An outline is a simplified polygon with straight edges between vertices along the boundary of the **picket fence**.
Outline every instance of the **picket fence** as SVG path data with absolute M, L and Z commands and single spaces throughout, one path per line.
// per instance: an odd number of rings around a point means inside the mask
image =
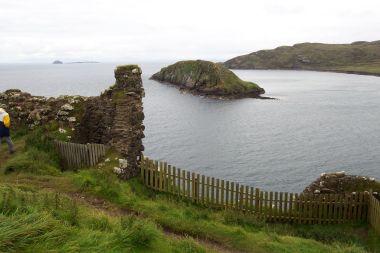
M 144 156 L 141 161 L 141 177 L 145 185 L 156 190 L 169 193 L 207 207 L 236 210 L 244 213 L 253 214 L 267 221 L 280 222 L 286 222 L 302 224 L 336 224 L 351 221 L 371 221 L 371 225 L 375 228 L 379 230 L 380 226 L 380 203 L 369 193 L 335 194 L 314 194 L 262 191 L 258 188 L 246 186 L 237 183 L 206 176 L 180 169 L 163 162 L 154 161 Z
M 376 231 L 379 236 L 380 234 L 380 201 L 376 197 L 371 194 L 369 198 L 369 218 L 368 220 L 372 228 Z
M 67 142 L 59 141 L 55 140 L 54 145 L 58 152 L 64 169 L 74 170 L 95 165 L 104 157 L 106 153 L 106 149 L 105 145 L 101 144 L 90 143 L 86 144 L 82 144 Z

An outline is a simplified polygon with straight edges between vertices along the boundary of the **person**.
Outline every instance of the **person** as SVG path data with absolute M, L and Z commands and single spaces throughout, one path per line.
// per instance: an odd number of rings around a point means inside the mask
M 15 148 L 12 141 L 10 137 L 10 118 L 8 113 L 2 108 L 0 108 L 0 145 L 2 140 L 4 138 L 8 145 L 8 149 L 11 154 L 15 152 Z

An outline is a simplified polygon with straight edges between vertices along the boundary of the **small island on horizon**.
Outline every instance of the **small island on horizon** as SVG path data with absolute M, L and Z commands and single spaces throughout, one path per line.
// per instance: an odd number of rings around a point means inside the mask
M 231 71 L 221 64 L 200 60 L 189 60 L 187 61 L 181 61 L 163 68 L 152 76 L 151 79 L 161 82 L 169 83 L 179 87 L 180 89 L 196 95 L 201 95 L 214 98 L 232 99 L 241 98 L 265 98 L 260 96 L 265 93 L 265 90 L 253 82 L 243 81 Z
M 52 64 L 83 64 L 87 63 L 91 64 L 95 63 L 99 63 L 101 62 L 93 61 L 81 61 L 69 62 L 65 63 L 59 60 L 54 60 Z

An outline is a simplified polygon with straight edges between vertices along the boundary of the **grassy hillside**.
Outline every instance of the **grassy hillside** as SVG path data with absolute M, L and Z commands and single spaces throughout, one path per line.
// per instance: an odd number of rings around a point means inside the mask
M 380 41 L 372 42 L 355 42 L 351 44 L 336 44 L 306 43 L 296 44 L 293 46 L 283 46 L 270 50 L 262 50 L 246 55 L 236 57 L 225 62 L 225 66 L 234 69 L 297 69 L 314 70 L 331 71 L 355 73 L 365 74 L 380 75 Z
M 92 168 L 88 168 L 77 172 L 61 172 L 54 151 L 44 146 L 50 138 L 66 138 L 52 130 L 42 129 L 27 134 L 21 133 L 15 138 L 19 152 L 14 156 L 9 156 L 3 145 L 0 150 L 0 252 L 179 252 L 189 253 L 214 252 L 281 252 L 380 252 L 380 240 L 367 225 L 358 223 L 341 225 L 293 225 L 264 223 L 254 217 L 230 211 L 218 211 L 199 206 L 173 196 L 153 191 L 145 187 L 138 178 L 121 182 L 111 170 L 117 163 L 118 154 L 110 152 L 107 156 L 111 160 Z M 47 163 L 46 167 L 40 165 Z
M 195 91 L 201 94 L 218 95 L 239 95 L 250 94 L 250 93 L 259 95 L 264 93 L 265 91 L 255 83 L 243 81 L 232 72 L 222 65 L 206 61 L 199 60 L 195 61 L 181 61 L 164 68 L 159 72 L 153 75 L 152 79 L 163 82 L 167 82 L 182 87 L 182 88 Z

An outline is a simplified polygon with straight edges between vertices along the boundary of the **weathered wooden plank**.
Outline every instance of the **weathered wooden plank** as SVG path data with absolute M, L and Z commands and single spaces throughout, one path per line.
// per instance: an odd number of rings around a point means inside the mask
M 357 213 L 358 199 L 358 195 L 356 192 L 352 194 L 353 196 L 353 204 L 352 202 L 353 210 L 353 220 L 357 220 Z
M 195 186 L 196 192 L 196 202 L 199 203 L 200 203 L 199 198 L 199 194 L 200 174 L 197 174 L 196 177 L 196 182 Z
M 239 210 L 244 211 L 244 187 L 245 186 L 241 185 L 239 191 Z
M 225 201 L 225 181 L 223 180 L 221 180 L 221 200 L 220 204 L 223 208 L 224 207 Z
M 250 197 L 249 190 L 249 186 L 245 186 L 244 197 L 245 201 L 244 208 L 245 212 L 249 212 L 250 209 L 249 204 L 249 195 Z
M 272 221 L 273 219 L 273 192 L 270 192 L 269 195 L 269 220 Z
M 273 205 L 274 205 L 273 209 L 273 213 L 274 221 L 277 221 L 279 209 L 278 204 L 279 204 L 278 201 L 278 192 L 275 192 L 274 195 L 274 200 Z
M 283 197 L 283 192 L 280 192 L 279 195 L 279 219 L 281 222 L 283 219 L 283 207 L 284 203 L 282 202 L 284 202 Z
M 177 185 L 177 196 L 180 197 L 181 195 L 181 169 L 179 168 L 177 168 L 177 178 L 178 176 Z
M 216 179 L 216 194 L 215 199 L 215 203 L 218 207 L 220 204 L 220 180 L 218 179 Z
M 215 196 L 214 198 L 215 194 L 215 180 L 213 176 L 211 179 L 211 204 L 214 205 L 215 201 Z
M 284 221 L 287 221 L 289 216 L 288 214 L 288 210 L 289 200 L 288 192 L 285 192 L 284 195 L 284 199 L 283 214 Z
M 190 173 L 191 172 L 187 171 L 186 182 L 187 183 L 186 190 L 187 198 L 190 199 Z
M 206 176 L 202 175 L 201 180 L 201 203 L 204 204 L 206 203 L 205 198 L 205 177 Z
M 358 220 L 363 220 L 363 210 L 364 202 L 363 204 L 364 198 L 364 194 L 365 193 L 361 192 L 359 194 L 359 201 L 358 205 L 359 203 L 358 210 Z
M 253 187 L 250 187 L 249 202 L 249 212 L 252 213 L 253 213 L 255 209 L 254 202 L 254 196 L 255 192 Z
M 210 204 L 210 177 L 207 176 L 206 179 L 206 204 Z
M 260 213 L 258 212 L 262 212 L 262 209 L 260 209 L 260 204 L 262 200 L 262 198 L 260 198 L 260 190 L 259 188 L 255 188 L 255 213 L 258 214 Z
M 298 193 L 295 193 L 294 198 L 294 209 L 295 207 L 294 214 L 294 222 L 300 224 L 301 222 L 301 212 L 300 197 Z
M 265 192 L 264 199 L 264 207 L 263 218 L 264 216 L 265 220 L 268 220 L 269 218 L 269 209 L 268 205 L 269 201 L 268 203 L 269 198 L 268 196 L 268 192 Z
M 230 206 L 232 210 L 234 207 L 234 192 L 235 188 L 234 188 L 235 186 L 234 182 L 231 182 L 230 187 L 231 191 L 230 189 Z
M 177 194 L 177 173 L 176 175 L 177 170 L 175 166 L 172 166 L 173 172 L 173 189 L 172 193 L 175 194 Z
M 229 208 L 229 203 L 230 193 L 230 189 L 229 185 L 230 187 L 230 182 L 228 181 L 226 181 L 226 188 L 225 201 L 225 205 L 226 209 Z
M 173 181 L 172 169 L 171 165 L 168 165 L 165 161 L 164 163 L 164 168 L 166 168 L 167 174 L 166 180 L 166 184 L 167 192 L 172 193 L 173 193 L 173 184 L 172 179 Z
M 239 185 L 240 184 L 236 183 L 235 196 L 235 209 L 238 210 L 239 210 Z
M 195 174 L 193 171 L 191 174 L 191 199 L 194 203 L 196 201 L 195 190 Z
M 185 170 L 182 170 L 182 192 L 181 196 L 184 198 L 186 195 L 186 182 L 185 179 L 186 181 L 186 176 L 185 172 L 186 174 Z

